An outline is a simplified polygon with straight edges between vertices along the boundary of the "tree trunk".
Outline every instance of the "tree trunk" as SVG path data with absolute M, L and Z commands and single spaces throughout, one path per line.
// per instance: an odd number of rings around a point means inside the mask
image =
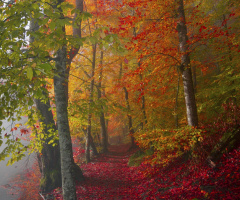
M 101 106 L 100 121 L 101 129 L 102 143 L 103 151 L 104 153 L 108 152 L 108 141 L 106 128 L 105 119 L 103 108 L 102 104 Z M 102 82 L 103 66 L 102 67 L 103 63 L 103 51 L 101 51 L 100 63 L 101 67 L 99 78 L 98 93 L 98 100 L 100 100 L 102 96 L 101 92 Z
M 91 146 L 94 155 L 97 156 L 98 154 L 98 152 L 95 144 L 93 138 L 91 134 L 90 135 L 90 140 L 89 141 L 90 145 L 89 149 Z M 82 129 L 86 137 L 87 137 L 87 130 L 86 129 Z
M 132 117 L 130 113 L 131 111 L 129 100 L 127 88 L 125 87 L 123 87 L 123 92 L 124 90 L 125 97 L 127 108 L 128 115 L 127 113 L 128 121 L 128 128 L 131 139 L 131 148 L 135 147 L 136 146 L 133 134 L 134 134 L 134 130 L 132 124 Z M 119 79 L 119 83 L 120 83 L 120 79 L 122 78 L 123 69 L 122 68 L 122 62 L 120 65 Z
M 90 91 L 88 109 L 89 109 L 88 120 L 87 132 L 86 143 L 86 162 L 89 163 L 90 161 L 90 144 L 91 140 L 93 142 L 91 138 L 91 127 L 92 113 L 91 108 L 93 101 L 94 84 L 95 65 L 96 59 L 96 45 L 97 44 L 93 45 L 93 52 L 92 69 L 91 79 L 92 78 L 90 85 Z
M 54 77 L 54 88 L 56 107 L 57 119 L 59 139 L 61 158 L 61 168 L 62 178 L 63 200 L 76 200 L 76 193 L 75 182 L 73 176 L 73 156 L 71 139 L 68 120 L 68 114 L 66 102 L 67 100 L 67 96 L 65 92 L 66 76 L 66 47 L 64 46 L 57 51 L 56 66 L 55 64 L 57 76 Z
M 142 129 L 145 127 L 143 126 L 147 124 L 147 119 L 145 107 L 145 100 L 144 89 L 144 85 L 142 89 L 141 87 L 141 98 L 142 102 L 141 109 L 143 117 L 143 120 L 141 120 L 140 126 Z M 136 29 L 137 28 L 133 27 L 133 34 L 136 38 L 137 34 Z M 139 75 L 140 77 L 140 81 L 144 80 L 143 79 L 143 76 L 141 71 Z M 141 65 L 141 62 L 138 62 L 138 66 L 140 69 Z
M 186 104 L 187 116 L 188 125 L 193 126 L 198 126 L 198 119 L 196 102 L 195 97 L 193 84 L 192 75 L 190 64 L 190 60 L 189 53 L 188 54 L 189 47 L 187 43 L 188 40 L 186 23 L 185 18 L 185 14 L 184 9 L 183 0 L 177 0 L 178 10 L 177 8 L 178 16 L 178 20 L 177 29 L 179 38 L 179 42 L 180 52 L 182 53 L 180 70 L 182 75 L 183 84 L 184 88 L 185 104 Z
M 143 116 L 143 122 L 142 120 L 141 124 L 142 129 L 145 127 L 143 126 L 147 124 L 147 119 L 145 107 L 145 99 L 144 90 L 144 86 L 141 90 L 143 91 L 140 91 L 144 94 L 141 94 L 142 105 L 141 108 Z M 143 77 L 141 73 L 140 74 L 140 81 L 144 80 L 143 79 Z M 141 65 L 139 62 L 139 67 Z
M 235 127 L 237 128 L 234 131 L 230 132 L 226 132 L 223 136 L 219 142 L 214 148 L 208 157 L 207 160 L 208 165 L 213 168 L 216 167 L 216 162 L 221 158 L 224 153 L 230 152 L 234 149 L 238 148 L 240 145 L 240 132 L 239 127 Z
M 127 117 L 128 115 L 128 126 L 129 132 L 131 139 L 131 146 L 134 147 L 136 146 L 133 134 L 134 134 L 134 130 L 132 124 L 132 117 L 130 113 L 131 111 L 129 101 L 128 95 L 128 91 L 127 91 L 126 87 L 123 87 L 124 92 L 125 94 L 125 98 L 127 106 L 128 113 Z
M 43 150 L 42 148 L 41 156 L 39 155 L 38 157 L 40 166 L 40 170 L 42 175 L 40 183 L 40 189 L 42 193 L 47 193 L 56 188 L 62 186 L 61 172 L 60 157 L 59 140 L 55 141 L 56 145 L 52 147 L 52 144 L 48 144 L 48 142 L 53 138 L 48 138 L 43 145 Z M 57 129 L 54 122 L 53 115 L 51 111 L 49 111 L 50 105 L 50 103 L 48 99 L 47 103 L 42 103 L 41 100 L 37 99 L 35 101 L 37 109 L 38 109 L 41 115 L 40 120 L 40 122 L 43 122 L 44 126 L 44 134 L 49 134 L 51 129 L 54 131 L 58 130 Z M 80 181 L 84 180 L 83 174 L 81 170 L 78 165 L 74 163 L 74 160 L 73 163 L 74 169 L 73 167 L 74 179 L 76 181 Z
M 40 189 L 42 193 L 47 193 L 56 188 L 62 186 L 61 183 L 61 176 L 60 155 L 59 144 L 57 140 L 57 145 L 53 146 L 52 145 L 47 143 L 53 138 L 48 138 L 43 145 L 43 147 L 40 158 L 40 168 L 42 176 L 41 178 L 40 185 Z M 39 110 L 41 116 L 39 121 L 43 123 L 44 125 L 44 134 L 50 134 L 50 129 L 53 129 L 53 131 L 56 131 L 56 128 L 52 113 L 53 112 L 49 111 L 50 106 L 49 99 L 46 104 L 42 103 L 40 99 L 36 99 L 35 101 L 37 109 Z
M 53 146 L 52 145 L 47 143 L 53 138 L 48 137 L 48 139 L 44 142 L 43 147 L 41 153 L 41 157 L 39 153 L 38 154 L 39 167 L 41 172 L 40 189 L 41 193 L 47 193 L 56 188 L 62 186 L 61 183 L 61 174 L 60 157 L 60 153 L 59 144 L 57 140 L 57 145 Z M 41 99 L 35 99 L 36 107 L 39 112 L 40 116 L 39 121 L 43 123 L 44 128 L 43 131 L 45 135 L 51 134 L 50 130 L 53 129 L 54 133 L 57 130 L 55 124 L 52 112 L 48 109 L 51 108 L 50 105 L 49 98 L 46 103 L 41 102 Z M 34 19 L 32 19 L 30 23 L 30 27 L 31 31 L 35 32 L 39 29 L 39 25 L 36 23 Z M 34 41 L 34 37 L 30 36 L 30 46 Z M 42 94 L 48 99 L 48 95 L 46 92 Z

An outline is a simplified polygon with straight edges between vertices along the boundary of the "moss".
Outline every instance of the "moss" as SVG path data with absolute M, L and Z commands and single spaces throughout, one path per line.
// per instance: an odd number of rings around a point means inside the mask
M 57 170 L 52 170 L 50 174 L 51 182 L 53 183 L 57 183 L 61 182 L 61 172 Z
M 48 192 L 56 188 L 61 186 L 61 172 L 58 170 L 54 169 L 50 171 L 47 171 L 41 179 L 40 181 L 40 185 L 41 191 L 45 193 L 46 192 Z
M 46 175 L 45 177 L 42 177 L 40 181 L 40 186 L 41 188 L 45 186 L 47 181 Z
M 131 166 L 139 166 L 142 162 L 145 156 L 148 156 L 153 155 L 154 151 L 154 150 L 150 148 L 150 149 L 145 150 L 147 151 L 140 150 L 135 153 L 129 158 L 128 165 Z

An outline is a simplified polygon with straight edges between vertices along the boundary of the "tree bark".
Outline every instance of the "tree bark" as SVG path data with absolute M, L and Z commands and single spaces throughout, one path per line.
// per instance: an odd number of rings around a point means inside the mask
M 141 108 L 143 116 L 143 122 L 142 120 L 141 124 L 142 129 L 145 127 L 143 126 L 147 124 L 147 119 L 145 107 L 145 98 L 144 91 L 144 87 L 140 89 L 143 91 L 140 91 L 144 94 L 141 94 L 141 98 L 142 102 Z M 143 77 L 141 73 L 140 74 L 140 81 L 144 80 L 143 79 Z M 141 65 L 139 62 L 139 67 Z
M 185 104 L 186 104 L 187 116 L 188 125 L 193 126 L 198 126 L 198 120 L 197 109 L 194 90 L 192 75 L 190 64 L 190 60 L 189 53 L 188 54 L 189 47 L 187 43 L 188 40 L 186 23 L 185 16 L 183 0 L 177 0 L 178 10 L 177 8 L 178 17 L 177 32 L 178 30 L 179 44 L 180 52 L 182 53 L 180 70 L 182 75 L 183 84 L 184 88 Z
M 56 64 L 55 64 L 57 76 L 54 77 L 54 88 L 56 107 L 57 119 L 59 139 L 61 158 L 61 168 L 62 178 L 63 200 L 76 200 L 76 193 L 75 182 L 73 176 L 73 156 L 71 139 L 69 126 L 68 119 L 68 114 L 66 102 L 67 102 L 67 96 L 65 92 L 66 76 L 66 58 L 67 54 L 65 45 L 61 48 L 57 52 Z
M 41 178 L 40 185 L 40 191 L 43 193 L 47 193 L 56 188 L 62 186 L 61 183 L 61 174 L 60 157 L 60 153 L 59 144 L 57 140 L 57 145 L 53 146 L 52 144 L 48 144 L 48 143 L 52 138 L 48 138 L 44 143 L 40 158 L 40 168 L 42 176 Z M 56 131 L 56 128 L 52 113 L 49 109 L 50 107 L 50 103 L 48 99 L 47 103 L 42 103 L 40 99 L 36 99 L 35 101 L 36 105 L 37 108 L 40 113 L 41 116 L 39 121 L 43 123 L 44 125 L 44 134 L 48 134 L 50 133 L 50 129 L 53 129 L 53 131 Z
M 91 146 L 94 155 L 97 156 L 98 154 L 98 152 L 95 144 L 93 138 L 91 134 L 90 135 L 90 139 L 89 144 L 90 142 L 90 146 L 89 149 Z M 87 129 L 82 129 L 86 137 L 87 137 Z
M 66 45 L 63 45 L 62 48 L 58 49 L 56 56 L 56 60 L 55 65 L 57 75 L 54 78 L 54 88 L 56 107 L 57 119 L 58 129 L 61 160 L 62 185 L 63 195 L 63 200 L 76 200 L 76 191 L 74 177 L 74 170 L 76 166 L 74 163 L 73 158 L 72 146 L 69 126 L 67 106 L 68 94 L 65 89 L 68 88 L 68 72 L 67 63 L 67 54 Z M 61 0 L 58 0 L 57 3 L 59 5 L 65 1 Z M 65 33 L 65 26 L 62 27 L 63 33 Z M 63 15 L 62 13 L 62 17 L 64 17 Z
M 131 139 L 131 146 L 134 147 L 136 146 L 135 141 L 133 134 L 134 134 L 134 130 L 132 124 L 132 117 L 130 113 L 131 111 L 129 101 L 128 95 L 128 91 L 127 91 L 126 87 L 123 87 L 124 92 L 125 94 L 125 98 L 127 106 L 128 114 L 127 113 L 128 121 L 128 126 L 129 132 Z
M 100 121 L 101 129 L 102 145 L 103 149 L 103 153 L 104 153 L 108 152 L 108 142 L 106 126 L 105 122 L 105 118 L 102 104 L 101 106 Z M 103 63 L 103 51 L 101 51 L 100 63 L 101 67 L 99 78 L 98 91 L 98 99 L 99 101 L 102 97 L 101 91 L 102 83 L 103 65 L 102 67 Z
M 96 44 L 92 46 L 93 48 L 93 52 L 92 69 L 91 77 L 92 79 L 90 85 L 90 91 L 88 107 L 89 111 L 88 118 L 87 135 L 86 140 L 86 162 L 89 163 L 91 159 L 90 158 L 90 150 L 91 134 L 91 127 L 92 113 L 91 108 L 93 101 L 94 84 L 95 65 L 96 59 Z

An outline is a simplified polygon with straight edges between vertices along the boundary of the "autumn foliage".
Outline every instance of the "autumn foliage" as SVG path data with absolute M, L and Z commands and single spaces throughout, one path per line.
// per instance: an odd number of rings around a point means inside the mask
M 81 21 L 81 38 L 73 38 L 73 25 L 69 22 L 64 25 L 66 29 L 67 59 L 75 56 L 67 66 L 69 73 L 66 82 L 68 86 L 68 114 L 71 133 L 74 142 L 74 161 L 81 166 L 86 180 L 77 184 L 77 199 L 220 199 L 238 199 L 239 189 L 239 142 L 232 143 L 227 141 L 219 151 L 220 159 L 211 167 L 207 162 L 212 151 L 218 149 L 216 145 L 220 144 L 226 135 L 232 138 L 234 133 L 239 133 L 240 123 L 239 112 L 240 89 L 239 62 L 240 48 L 239 44 L 240 38 L 240 3 L 233 0 L 205 0 L 199 1 L 151 0 L 84 0 L 84 11 L 77 20 Z M 55 100 L 52 79 L 54 75 L 54 56 L 48 63 L 27 65 L 23 78 L 37 85 L 37 90 L 27 89 L 39 99 L 43 91 L 48 93 L 55 122 Z M 190 69 L 191 78 L 190 83 L 193 89 L 194 102 L 197 108 L 198 126 L 189 126 L 189 116 L 185 113 L 188 106 L 185 79 L 183 71 Z M 54 52 L 55 45 L 54 40 L 58 36 L 57 21 L 50 19 L 40 29 L 42 39 L 52 37 L 51 43 L 42 44 L 38 41 L 36 46 L 47 48 L 46 52 Z M 33 199 L 38 186 L 27 179 L 19 186 L 27 191 L 22 193 L 22 198 Z M 28 115 L 36 118 L 30 125 L 39 132 L 33 136 L 36 145 L 47 137 L 40 128 L 36 128 L 39 123 L 37 117 L 27 110 Z M 139 166 L 130 167 L 127 160 L 139 150 L 143 155 Z M 185 36 L 187 49 L 181 52 L 183 37 L 180 37 L 179 25 L 183 21 L 186 29 Z M 89 145 L 91 140 L 91 163 L 85 164 L 85 146 Z M 27 178 L 32 176 L 35 183 L 40 174 L 35 164 L 33 170 L 26 173 Z M 103 124 L 106 128 L 108 153 L 103 154 Z M 73 17 L 75 1 L 67 0 L 74 5 L 64 13 L 66 19 Z M 12 77 L 8 86 L 13 89 L 22 82 Z M 50 193 L 57 199 L 62 199 L 61 187 Z M 185 20 L 178 16 L 178 5 L 182 2 Z M 93 155 L 93 143 L 100 156 Z M 77 43 L 80 47 L 78 52 L 73 47 Z M 20 134 L 25 134 L 29 131 L 23 128 Z M 185 66 L 184 55 L 190 63 Z M 52 132 L 51 137 L 57 138 L 57 133 Z M 9 4 L 7 10 L 12 9 L 15 5 Z M 129 144 L 133 137 L 132 149 Z M 21 93 L 19 101 L 25 96 Z M 89 141 L 89 131 L 92 137 Z M 6 86 L 5 93 L 9 90 Z M 41 150 L 40 146 L 36 151 Z

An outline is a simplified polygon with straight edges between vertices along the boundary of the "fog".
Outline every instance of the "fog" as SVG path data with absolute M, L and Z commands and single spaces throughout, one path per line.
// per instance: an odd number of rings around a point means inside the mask
M 34 158 L 33 159 L 34 155 L 29 156 L 26 152 L 26 155 L 21 161 L 17 162 L 12 165 L 6 166 L 8 159 L 3 161 L 0 161 L 0 199 L 3 200 L 15 200 L 19 197 L 15 194 L 18 188 L 13 188 L 13 186 L 11 182 L 11 179 L 24 172 L 27 168 L 31 167 L 31 164 Z M 3 135 L 6 133 L 11 133 L 11 128 L 13 128 L 15 124 L 25 124 L 27 120 L 24 116 L 20 121 L 16 122 L 9 122 L 6 120 L 2 120 L 3 123 L 1 127 L 2 128 L 4 127 L 6 130 L 2 132 L 3 139 L 3 143 L 0 147 L 0 153 L 6 147 L 5 142 L 6 140 Z M 15 130 L 13 133 L 13 137 L 20 134 L 20 130 Z M 26 145 L 27 143 L 28 142 L 23 140 L 22 143 Z M 11 189 L 13 189 L 12 191 L 11 193 Z

